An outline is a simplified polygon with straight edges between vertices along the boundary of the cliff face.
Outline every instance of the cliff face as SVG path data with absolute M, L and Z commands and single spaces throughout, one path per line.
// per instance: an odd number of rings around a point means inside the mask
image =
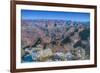
M 21 27 L 21 40 L 22 56 L 22 62 L 26 62 L 28 61 L 24 61 L 27 57 L 32 58 L 32 62 L 35 61 L 35 62 L 46 61 L 59 61 L 80 60 L 85 60 L 90 58 L 90 44 L 89 40 L 90 36 L 90 29 L 89 24 L 86 23 L 88 22 L 84 22 L 82 25 L 82 22 L 70 22 L 70 24 L 69 25 L 69 21 L 61 20 L 22 20 Z M 34 47 L 34 51 L 33 49 Z

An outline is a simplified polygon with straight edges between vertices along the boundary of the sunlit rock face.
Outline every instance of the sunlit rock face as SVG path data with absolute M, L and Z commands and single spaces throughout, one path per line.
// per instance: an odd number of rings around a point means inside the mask
M 22 63 L 27 62 L 44 62 L 61 61 L 65 61 L 82 60 L 86 60 L 90 59 L 90 31 L 89 24 L 87 24 L 87 22 L 82 24 L 82 21 L 80 25 L 80 22 L 71 22 L 64 20 L 44 20 L 40 19 L 42 20 L 22 20 L 21 31 L 21 57 Z

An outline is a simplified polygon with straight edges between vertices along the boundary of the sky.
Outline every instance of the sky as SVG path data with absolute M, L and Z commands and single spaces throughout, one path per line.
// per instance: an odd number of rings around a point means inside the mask
M 29 20 L 40 19 L 48 19 L 61 20 L 65 20 L 78 21 L 90 21 L 90 13 L 76 12 L 67 12 L 53 11 L 47 11 L 33 10 L 21 10 L 21 19 Z

